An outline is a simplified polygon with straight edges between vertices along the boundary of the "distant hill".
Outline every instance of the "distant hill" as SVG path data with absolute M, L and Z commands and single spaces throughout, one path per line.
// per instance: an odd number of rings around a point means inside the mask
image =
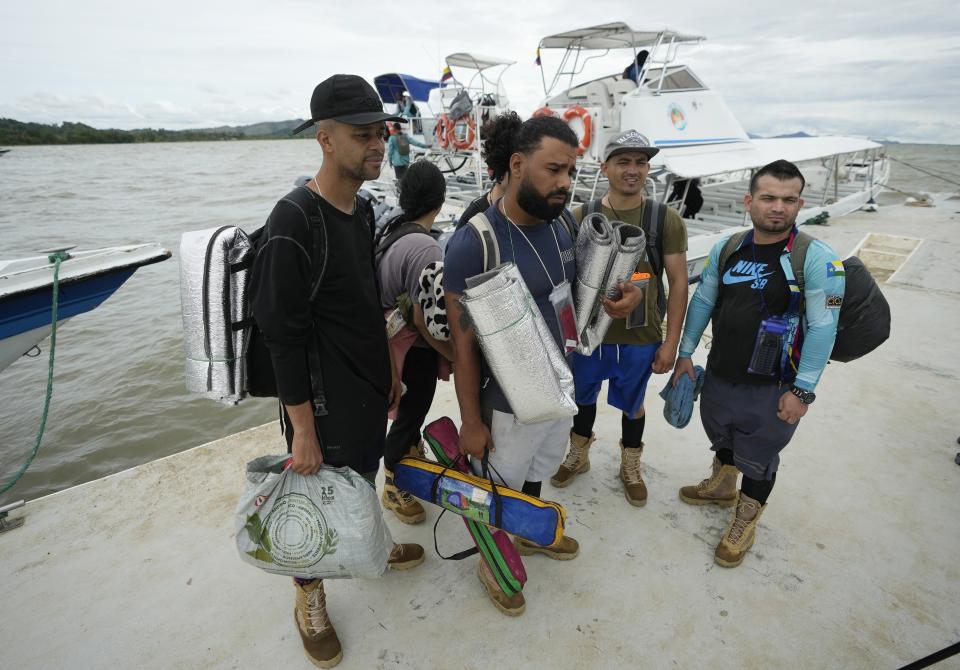
M 212 128 L 199 129 L 194 132 L 223 133 L 240 133 L 246 137 L 267 138 L 281 138 L 290 137 L 293 130 L 303 122 L 303 118 L 285 121 L 263 122 L 248 125 L 238 126 L 223 126 Z
M 14 146 L 19 145 L 130 143 L 185 141 L 214 141 L 256 139 L 289 139 L 294 128 L 303 121 L 297 120 L 258 123 L 242 126 L 224 126 L 216 128 L 177 130 L 153 129 L 149 128 L 132 130 L 98 129 L 81 123 L 44 124 L 18 121 L 0 117 L 0 145 Z

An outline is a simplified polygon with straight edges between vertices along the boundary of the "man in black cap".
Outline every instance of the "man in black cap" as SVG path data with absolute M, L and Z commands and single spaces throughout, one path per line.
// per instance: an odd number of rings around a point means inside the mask
M 572 359 L 578 409 L 570 436 L 570 446 L 565 460 L 551 480 L 553 486 L 564 487 L 590 468 L 588 451 L 595 438 L 592 431 L 596 415 L 596 405 L 603 381 L 608 381 L 607 403 L 622 411 L 622 427 L 620 476 L 627 501 L 634 506 L 643 506 L 648 498 L 640 467 L 645 421 L 644 398 L 651 373 L 665 374 L 674 368 L 687 303 L 686 228 L 679 214 L 665 204 L 643 196 L 651 159 L 659 152 L 639 131 L 629 130 L 610 141 L 605 148 L 601 168 L 609 183 L 608 193 L 573 211 L 580 222 L 589 214 L 600 211 L 610 220 L 642 226 L 647 238 L 646 258 L 636 269 L 635 277 L 646 286 L 645 299 L 640 308 L 624 319 L 615 319 L 601 345 L 590 357 L 574 353 Z M 669 284 L 669 300 L 664 294 L 663 273 Z M 664 335 L 663 322 L 666 316 L 668 324 Z
M 383 453 L 388 409 L 398 405 L 401 387 L 390 357 L 374 271 L 371 221 L 357 193 L 363 181 L 378 178 L 384 158 L 385 121 L 404 119 L 385 113 L 374 89 L 359 76 L 337 74 L 316 86 L 311 101 L 311 119 L 296 129 L 295 134 L 314 124 L 324 160 L 315 177 L 280 200 L 271 212 L 251 274 L 251 301 L 255 319 L 270 352 L 293 470 L 306 475 L 316 473 L 322 463 L 353 468 L 373 483 Z M 342 657 L 341 645 L 327 614 L 322 580 L 296 579 L 296 621 L 309 660 L 320 667 L 334 667 Z M 389 560 L 390 569 L 410 569 L 424 561 L 423 547 L 415 544 L 395 544 Z M 325 236 L 326 250 L 321 258 L 314 258 L 315 235 Z M 316 389 L 322 376 L 322 393 Z

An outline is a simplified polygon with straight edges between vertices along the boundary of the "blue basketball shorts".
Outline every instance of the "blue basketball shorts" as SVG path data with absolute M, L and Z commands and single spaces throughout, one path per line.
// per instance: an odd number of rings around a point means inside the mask
M 575 401 L 582 406 L 596 404 L 603 382 L 609 379 L 607 402 L 632 418 L 643 405 L 647 385 L 652 372 L 652 365 L 660 342 L 642 345 L 622 344 L 601 344 L 590 357 L 574 353 L 571 358 L 575 384 Z

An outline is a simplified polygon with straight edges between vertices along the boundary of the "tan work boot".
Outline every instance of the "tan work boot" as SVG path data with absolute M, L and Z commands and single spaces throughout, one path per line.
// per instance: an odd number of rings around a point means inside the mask
M 646 505 L 647 495 L 647 490 L 642 478 L 640 463 L 643 446 L 643 442 L 639 448 L 625 448 L 621 440 L 620 444 L 621 452 L 621 464 L 619 476 L 624 485 L 625 497 L 631 505 L 640 507 Z
M 697 505 L 715 504 L 724 507 L 730 507 L 736 505 L 737 495 L 737 479 L 739 472 L 735 466 L 722 464 L 718 458 L 714 455 L 711 476 L 694 485 L 682 487 L 679 492 L 680 499 L 688 504 Z
M 385 479 L 384 488 L 381 498 L 382 505 L 385 509 L 392 510 L 400 521 L 407 524 L 416 524 L 425 521 L 425 511 L 421 504 L 409 493 L 395 487 L 393 471 L 384 467 Z
M 588 452 L 590 447 L 595 440 L 595 435 L 591 434 L 589 438 L 581 436 L 571 431 L 569 448 L 565 459 L 554 476 L 550 480 L 551 484 L 559 488 L 565 487 L 570 484 L 577 475 L 589 471 L 590 465 Z
M 302 586 L 294 579 L 296 589 L 295 610 L 295 620 L 308 658 L 316 666 L 322 668 L 331 668 L 339 664 L 343 656 L 341 644 L 326 612 L 325 594 L 322 580 L 316 579 Z
M 426 447 L 424 442 L 421 438 L 417 444 L 411 446 L 408 455 L 425 459 L 427 458 L 426 451 Z
M 498 610 L 509 616 L 520 616 L 525 610 L 525 600 L 522 591 L 509 596 L 500 587 L 482 556 L 479 561 L 478 576 L 490 599 Z
M 394 543 L 391 553 L 388 560 L 388 568 L 395 570 L 407 570 L 419 566 L 425 560 L 425 555 L 423 547 L 418 544 L 402 544 Z
M 757 501 L 739 492 L 735 512 L 722 539 L 715 551 L 715 562 L 724 567 L 736 567 L 741 564 L 746 554 L 753 544 L 755 537 L 755 528 L 767 504 L 762 505 Z
M 554 545 L 542 546 L 518 536 L 514 538 L 515 545 L 519 554 L 526 556 L 532 555 L 536 553 L 541 553 L 552 559 L 559 560 L 570 560 L 576 557 L 579 552 L 579 545 L 577 541 L 571 537 L 564 535 Z

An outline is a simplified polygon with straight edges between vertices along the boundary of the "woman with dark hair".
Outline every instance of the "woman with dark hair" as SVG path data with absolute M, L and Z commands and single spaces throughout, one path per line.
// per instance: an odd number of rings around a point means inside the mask
M 426 160 L 411 164 L 400 184 L 399 204 L 403 213 L 386 224 L 375 240 L 375 259 L 385 317 L 394 322 L 398 311 L 405 324 L 389 340 L 392 356 L 406 388 L 387 435 L 384 457 L 385 481 L 382 504 L 395 512 L 399 520 L 405 523 L 419 523 L 426 517 L 423 508 L 408 492 L 397 489 L 393 482 L 393 468 L 401 458 L 411 453 L 423 455 L 419 432 L 432 403 L 438 378 L 448 379 L 452 347 L 425 317 L 423 305 L 435 306 L 438 289 L 422 277 L 434 276 L 442 266 L 443 249 L 429 232 L 444 202 L 446 185 L 442 174 L 436 166 Z
M 458 219 L 456 227 L 460 227 L 476 214 L 487 210 L 491 204 L 503 196 L 508 178 L 510 157 L 514 150 L 515 139 L 523 120 L 514 112 L 505 112 L 484 124 L 481 131 L 482 143 L 482 152 L 488 171 L 488 175 L 495 183 L 489 192 L 478 197 L 468 205 Z

